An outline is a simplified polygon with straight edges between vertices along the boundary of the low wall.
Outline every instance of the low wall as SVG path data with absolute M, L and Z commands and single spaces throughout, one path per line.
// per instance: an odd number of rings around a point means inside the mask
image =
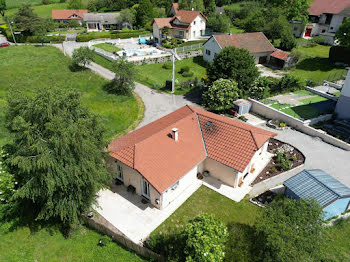
M 300 172 L 304 169 L 304 164 L 303 164 L 299 166 L 298 166 L 293 169 L 280 174 L 274 177 L 265 180 L 258 183 L 254 185 L 249 193 L 249 197 L 254 197 L 261 194 L 262 193 L 273 187 L 280 185 L 286 180 Z
M 82 217 L 86 225 L 102 234 L 110 236 L 113 240 L 113 241 L 117 242 L 127 248 L 144 257 L 148 258 L 152 258 L 157 261 L 164 261 L 164 258 L 160 255 L 141 245 L 137 244 L 133 242 L 120 231 L 116 228 L 110 223 L 102 216 L 98 212 L 93 218 L 89 218 L 84 216 Z
M 276 119 L 284 122 L 288 125 L 296 129 L 297 130 L 314 137 L 320 137 L 323 141 L 340 148 L 345 150 L 350 151 L 350 144 L 336 138 L 327 134 L 323 130 L 318 130 L 309 126 L 302 121 L 275 109 L 265 105 L 262 103 L 253 99 L 249 98 L 248 100 L 252 102 L 251 111 L 266 118 L 271 119 Z
M 309 120 L 305 120 L 304 123 L 305 124 L 309 125 L 313 125 L 319 122 L 331 120 L 329 119 L 332 119 L 333 115 L 331 114 L 325 114 L 327 115 L 322 115 L 315 118 Z
M 337 101 L 338 99 L 338 97 L 328 94 L 325 92 L 320 91 L 309 87 L 305 87 L 306 90 L 316 94 L 320 96 L 324 97 L 328 99 L 330 99 L 334 101 Z
M 337 89 L 340 90 L 342 89 L 342 86 L 334 83 L 332 82 L 331 82 L 324 80 L 323 85 L 332 87 Z

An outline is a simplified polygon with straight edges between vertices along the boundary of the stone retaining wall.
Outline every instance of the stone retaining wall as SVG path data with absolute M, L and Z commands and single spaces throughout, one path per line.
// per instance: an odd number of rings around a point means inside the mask
M 309 87 L 305 87 L 306 90 L 318 95 L 334 101 L 337 101 L 338 99 L 338 97 L 331 95 L 325 92 L 314 89 Z

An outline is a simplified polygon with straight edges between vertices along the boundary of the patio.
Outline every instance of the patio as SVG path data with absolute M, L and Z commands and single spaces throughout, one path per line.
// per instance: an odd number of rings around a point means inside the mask
M 157 209 L 148 203 L 144 204 L 141 197 L 128 191 L 126 187 L 122 185 L 118 186 L 112 185 L 110 190 L 106 189 L 99 192 L 97 201 L 99 206 L 94 206 L 94 209 L 114 226 L 129 238 L 129 239 L 138 244 L 143 242 L 149 235 L 155 229 L 165 220 L 180 206 L 200 187 L 202 183 L 199 179 L 190 186 L 177 198 L 165 208 L 162 210 Z

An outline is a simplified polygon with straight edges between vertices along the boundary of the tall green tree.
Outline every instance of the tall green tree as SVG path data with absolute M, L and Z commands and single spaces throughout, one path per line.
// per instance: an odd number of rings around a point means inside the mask
M 207 70 L 207 75 L 210 81 L 214 81 L 221 78 L 235 80 L 238 84 L 238 88 L 240 89 L 241 95 L 245 94 L 249 88 L 254 82 L 258 78 L 259 74 L 258 70 L 255 64 L 255 60 L 252 56 L 247 49 L 238 49 L 232 46 L 223 49 L 215 58 L 213 62 L 208 65 Z
M 18 12 L 15 14 L 14 21 L 16 28 L 24 32 L 24 34 L 31 35 L 33 35 L 37 30 L 41 30 L 45 25 L 44 20 L 40 18 L 37 14 L 34 13 L 34 9 L 29 6 L 31 5 L 23 5 L 23 6 L 19 8 Z
M 5 15 L 6 7 L 6 0 L 0 0 L 0 16 L 1 14 L 4 18 Z
M 340 42 L 340 45 L 348 47 L 350 47 L 350 19 L 348 18 L 339 28 L 335 35 L 336 39 Z
M 230 19 L 224 14 L 214 14 L 208 17 L 208 19 L 207 27 L 208 27 L 214 30 L 214 32 L 218 32 L 225 33 L 229 32 L 231 23 Z
M 296 39 L 295 38 L 290 28 L 288 29 L 290 30 L 284 30 L 281 34 L 281 38 L 280 47 L 282 50 L 289 51 L 296 47 L 297 45 Z
M 291 27 L 289 22 L 288 21 L 285 16 L 279 9 L 274 8 L 270 10 L 269 10 L 267 15 L 268 19 L 266 19 L 266 23 L 264 27 L 263 31 L 267 38 L 271 39 L 272 43 L 274 43 L 274 40 L 279 39 L 281 38 L 282 32 L 289 31 L 291 31 Z
M 262 261 L 289 262 L 302 261 L 322 261 L 325 234 L 324 236 L 324 228 L 322 220 L 322 209 L 317 202 L 309 200 L 292 200 L 287 198 L 283 198 L 272 202 L 263 209 L 262 216 L 256 220 L 256 229 L 258 233 L 257 238 L 259 242 L 258 246 L 261 251 L 260 257 Z
M 214 82 L 208 89 L 207 91 L 203 93 L 203 101 L 204 105 L 208 107 L 210 110 L 219 111 L 228 109 L 232 108 L 233 102 L 238 99 L 238 90 L 237 83 L 233 81 L 226 79 L 219 79 Z
M 83 46 L 74 50 L 72 55 L 72 59 L 75 64 L 80 65 L 80 64 L 84 66 L 85 67 L 90 64 L 94 57 L 94 51 L 92 50 L 88 47 L 83 47 Z
M 120 24 L 125 23 L 129 24 L 132 29 L 134 22 L 135 24 L 135 13 L 130 9 L 124 9 L 120 11 L 120 15 L 117 19 L 117 22 Z
M 216 9 L 216 4 L 215 0 L 203 0 L 203 2 L 205 10 L 205 14 L 208 14 L 206 15 L 213 13 L 215 13 Z
M 179 3 L 179 7 L 180 9 L 189 10 L 201 11 L 204 12 L 205 10 L 204 4 L 203 0 L 179 0 L 178 3 Z
M 67 4 L 67 8 L 70 9 L 83 9 L 84 7 L 84 6 L 81 0 L 69 0 Z
M 291 0 L 287 1 L 283 0 L 270 0 L 266 2 L 271 6 L 277 7 L 285 11 L 286 16 L 288 20 L 288 21 L 295 20 L 306 22 L 308 21 L 308 14 L 309 16 L 308 10 L 310 6 L 309 5 L 308 0 Z
M 135 83 L 136 73 L 135 65 L 132 63 L 123 58 L 117 60 L 115 60 L 112 65 L 115 76 L 114 78 L 110 83 L 106 85 L 105 89 L 110 93 L 122 95 L 131 95 L 132 91 L 135 87 Z
M 154 12 L 154 7 L 150 0 L 141 0 L 139 5 L 137 6 L 136 11 L 136 24 L 140 27 L 150 27 L 150 24 L 153 18 L 155 17 Z
M 66 91 L 51 87 L 38 89 L 36 93 L 31 95 L 18 90 L 13 90 L 7 98 L 8 108 L 6 114 L 6 125 L 13 138 L 10 143 L 5 146 L 4 150 L 6 155 L 5 160 L 6 168 L 10 170 L 18 184 L 18 188 L 12 197 L 13 204 L 17 207 L 15 211 L 29 212 L 25 216 L 33 215 L 37 220 L 52 221 L 59 221 L 65 225 L 77 225 L 81 213 L 88 210 L 95 201 L 96 194 L 109 180 L 104 161 L 106 143 L 104 139 L 104 130 L 99 118 L 91 113 L 82 103 L 78 93 L 71 90 Z

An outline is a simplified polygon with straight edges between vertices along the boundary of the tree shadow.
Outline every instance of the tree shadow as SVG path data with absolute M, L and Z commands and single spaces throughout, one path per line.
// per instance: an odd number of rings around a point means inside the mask
M 71 63 L 69 66 L 70 71 L 73 72 L 79 72 L 84 71 L 88 68 L 86 68 L 75 63 Z
M 194 63 L 206 68 L 207 68 L 208 63 L 204 61 L 202 56 L 197 56 L 193 58 L 193 61 Z
M 193 89 L 184 95 L 184 98 L 189 101 L 193 103 L 199 104 L 199 106 L 202 102 L 202 96 L 203 92 L 207 90 L 207 88 L 203 87 L 199 88 L 197 88 Z
M 297 64 L 295 68 L 300 70 L 309 71 L 321 71 L 326 72 L 336 68 L 336 67 L 333 63 L 328 60 L 328 58 L 312 57 L 314 58 L 307 58 L 301 61 Z

